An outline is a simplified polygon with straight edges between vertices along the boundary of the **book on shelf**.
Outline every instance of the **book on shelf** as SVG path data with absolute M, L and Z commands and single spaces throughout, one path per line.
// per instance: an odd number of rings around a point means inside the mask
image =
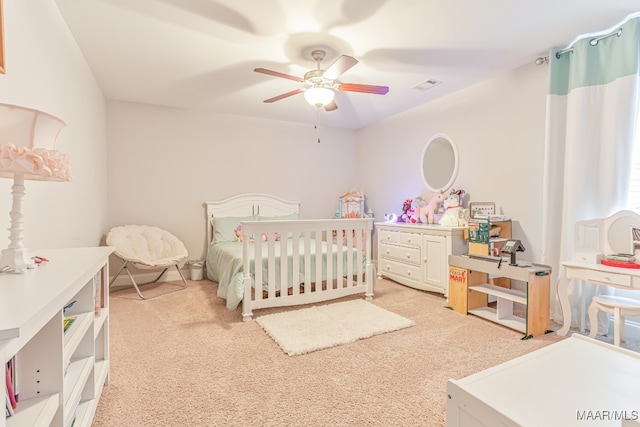
M 14 369 L 13 362 L 10 361 L 5 364 L 5 374 L 6 394 L 6 408 L 7 412 L 13 415 L 13 410 L 17 409 L 17 402 L 15 393 L 14 388 L 14 383 L 15 377 L 13 373 Z
M 63 329 L 65 333 L 66 333 L 69 328 L 77 318 L 77 316 L 66 316 L 68 317 L 64 317 L 63 324 Z

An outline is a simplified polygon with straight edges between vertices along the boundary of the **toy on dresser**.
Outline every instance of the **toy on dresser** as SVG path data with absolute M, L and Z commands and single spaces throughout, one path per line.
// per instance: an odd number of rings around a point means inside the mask
M 426 202 L 420 197 L 416 199 L 419 200 L 418 208 L 416 209 L 417 215 L 422 223 L 427 224 L 431 224 L 435 223 L 435 214 L 438 208 L 438 205 L 444 201 L 445 197 L 444 193 L 439 191 L 432 194 Z
M 402 213 L 401 215 L 397 217 L 397 222 L 412 223 L 417 223 L 416 211 L 413 207 L 413 199 L 406 199 L 403 204 Z
M 445 211 L 439 222 L 440 225 L 452 227 L 466 226 L 467 219 L 464 210 L 463 210 L 461 198 L 464 193 L 462 190 L 457 191 L 453 190 L 444 201 L 444 205 Z

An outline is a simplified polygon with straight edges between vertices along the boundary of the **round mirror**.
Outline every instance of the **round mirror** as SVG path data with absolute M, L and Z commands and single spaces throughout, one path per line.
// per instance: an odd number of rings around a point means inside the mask
M 423 180 L 426 186 L 430 191 L 435 192 L 440 191 L 445 192 L 451 188 L 457 176 L 459 161 L 457 149 L 454 143 L 447 135 L 441 134 L 436 134 L 427 143 L 424 149 L 421 160 L 421 168 Z

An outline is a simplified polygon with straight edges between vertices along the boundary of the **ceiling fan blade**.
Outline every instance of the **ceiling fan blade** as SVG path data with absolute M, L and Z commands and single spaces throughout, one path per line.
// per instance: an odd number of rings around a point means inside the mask
M 323 73 L 323 77 L 324 77 L 330 80 L 334 80 L 338 78 L 342 74 L 351 68 L 358 63 L 358 60 L 350 56 L 346 55 L 342 55 Z
M 262 101 L 265 103 L 271 103 L 303 92 L 303 90 L 301 89 L 297 89 L 292 91 L 291 91 L 269 99 Z
M 299 82 L 303 82 L 304 81 L 302 78 L 286 74 L 271 70 L 263 68 L 255 68 L 254 71 L 257 72 L 277 77 L 279 77 Z
M 389 88 L 386 86 L 369 85 L 359 84 L 347 83 L 337 84 L 337 89 L 343 91 L 367 93 L 383 95 L 389 92 Z
M 326 111 L 333 111 L 338 109 L 338 107 L 335 101 L 336 100 L 332 101 L 324 107 Z

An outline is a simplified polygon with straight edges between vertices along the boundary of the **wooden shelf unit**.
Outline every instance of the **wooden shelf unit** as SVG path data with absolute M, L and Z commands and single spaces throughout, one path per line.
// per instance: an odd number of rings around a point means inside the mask
M 0 417 L 0 427 L 59 426 L 90 427 L 103 387 L 109 380 L 109 331 L 108 259 L 113 247 L 93 247 L 88 248 L 45 250 L 36 253 L 50 261 L 23 274 L 4 273 L 0 289 L 0 359 L 5 364 L 12 359 L 15 363 L 16 376 L 19 398 L 15 414 L 9 417 Z M 75 320 L 64 332 L 63 319 L 75 315 Z
M 450 265 L 449 286 L 449 305 L 455 311 L 465 315 L 470 314 L 495 322 L 524 333 L 526 338 L 547 333 L 550 325 L 550 268 L 542 265 L 512 266 L 506 261 L 500 263 L 495 259 L 483 259 L 462 255 L 451 255 L 448 260 Z M 525 290 L 521 291 L 489 283 L 492 277 L 498 279 L 516 280 L 525 283 Z M 514 314 L 514 303 L 523 304 L 525 313 L 524 318 Z M 489 305 L 489 296 L 495 297 L 495 307 Z

